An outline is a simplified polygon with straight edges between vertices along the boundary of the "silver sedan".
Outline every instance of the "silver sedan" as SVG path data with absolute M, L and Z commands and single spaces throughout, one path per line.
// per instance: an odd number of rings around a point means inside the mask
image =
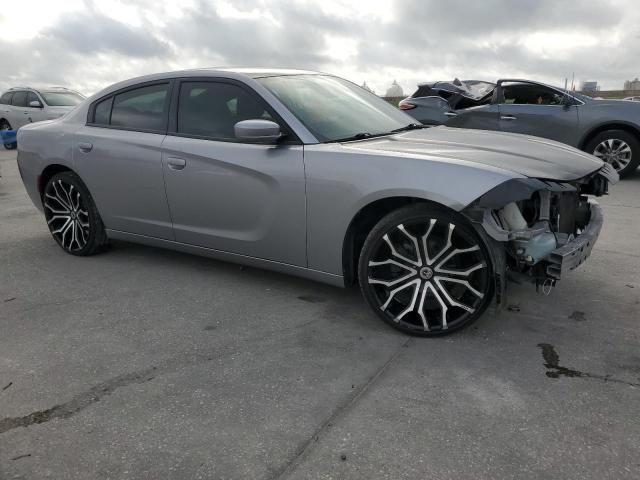
M 602 224 L 601 210 L 591 197 L 604 194 L 618 174 L 597 158 L 565 145 L 530 136 L 417 125 L 409 116 L 352 83 L 331 75 L 289 70 L 192 70 L 145 76 L 114 85 L 91 97 L 64 118 L 26 126 L 18 131 L 18 162 L 26 190 L 43 215 L 54 239 L 66 253 L 83 256 L 104 251 L 110 238 L 142 243 L 288 273 L 340 286 L 359 284 L 366 300 L 380 318 L 406 333 L 428 336 L 446 333 L 464 327 L 480 317 L 492 300 L 505 304 L 507 271 L 548 289 L 589 256 Z

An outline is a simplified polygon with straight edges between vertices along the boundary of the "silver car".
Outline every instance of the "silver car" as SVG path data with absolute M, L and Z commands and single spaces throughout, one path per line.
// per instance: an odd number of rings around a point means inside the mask
M 562 142 L 588 152 L 611 164 L 622 177 L 632 174 L 640 164 L 640 104 L 617 100 L 596 99 L 574 92 L 570 92 L 537 82 L 517 79 L 501 79 L 496 83 L 474 80 L 461 81 L 457 79 L 451 82 L 437 82 L 421 84 L 416 92 L 410 97 L 401 101 L 399 107 L 424 124 L 441 124 L 462 128 L 474 128 L 532 135 Z
M 85 97 L 77 92 L 61 87 L 40 88 L 24 87 L 17 87 L 8 90 L 0 96 L 0 130 L 17 130 L 27 124 L 57 118 L 69 112 L 83 101 Z M 15 142 L 4 144 L 7 149 L 17 148 Z
M 615 170 L 595 157 L 559 143 L 528 136 L 417 125 L 412 118 L 364 89 L 334 76 L 301 70 L 189 70 L 151 75 L 119 83 L 96 94 L 62 119 L 27 125 L 18 131 L 18 164 L 28 195 L 43 213 L 54 240 L 69 254 L 84 256 L 99 253 L 114 239 L 153 245 L 292 274 L 343 287 L 358 283 L 367 302 L 384 321 L 405 332 L 425 336 L 442 334 L 462 328 L 481 316 L 493 299 L 504 305 L 508 271 L 550 290 L 560 277 L 582 263 L 590 254 L 602 225 L 601 209 L 590 197 L 606 194 L 609 183 L 618 180 Z

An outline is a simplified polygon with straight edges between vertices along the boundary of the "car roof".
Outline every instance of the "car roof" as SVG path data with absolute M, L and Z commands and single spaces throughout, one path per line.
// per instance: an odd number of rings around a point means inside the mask
M 192 77 L 213 77 L 218 76 L 231 79 L 242 80 L 262 78 L 266 77 L 296 75 L 320 75 L 323 73 L 309 70 L 267 68 L 249 67 L 223 67 L 215 68 L 211 67 L 201 68 L 155 73 L 127 79 L 111 85 L 96 93 L 89 98 L 92 100 L 105 96 L 124 88 L 132 87 L 138 84 L 166 80 L 175 78 Z
M 54 92 L 75 92 L 72 90 L 64 87 L 56 86 L 47 86 L 49 87 L 41 86 L 15 86 L 17 87 L 12 87 L 7 90 L 7 92 L 14 91 L 31 90 L 35 91 Z

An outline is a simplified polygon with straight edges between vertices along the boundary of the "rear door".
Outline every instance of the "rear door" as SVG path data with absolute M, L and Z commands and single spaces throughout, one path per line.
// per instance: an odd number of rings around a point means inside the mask
M 499 85 L 498 90 L 500 117 L 500 129 L 505 132 L 527 134 L 555 140 L 575 146 L 578 141 L 578 110 L 577 101 L 569 99 L 572 103 L 567 103 L 567 97 L 562 92 L 540 84 L 524 82 L 504 82 Z
M 27 91 L 14 91 L 11 104 L 9 116 L 9 121 L 13 129 L 16 130 L 28 123 L 28 112 L 26 111 L 27 101 Z
M 106 227 L 113 230 L 164 239 L 173 239 L 173 232 L 166 197 L 163 175 L 161 146 L 166 133 L 171 88 L 171 81 L 161 81 L 133 86 L 98 100 L 89 109 L 88 123 L 75 134 L 73 155 L 76 168 L 92 195 Z
M 448 119 L 445 125 L 460 128 L 491 130 L 495 131 L 500 130 L 499 113 L 499 105 L 491 104 L 482 105 L 453 111 L 445 113 Z
M 255 119 L 267 119 L 275 121 L 286 131 L 287 127 L 259 95 L 243 83 L 227 79 L 193 79 L 181 81 L 176 87 L 174 107 L 169 132 L 163 144 L 163 159 L 167 196 L 172 216 L 176 241 L 188 244 L 299 266 L 306 266 L 306 208 L 303 148 L 290 134 L 291 141 L 267 145 L 244 143 L 234 136 L 234 124 L 242 120 Z
M 27 123 L 39 122 L 46 119 L 44 111 L 44 105 L 38 96 L 33 92 L 29 91 L 27 94 L 27 105 L 25 109 L 27 117 Z M 37 102 L 41 107 L 32 107 L 31 104 L 33 102 Z

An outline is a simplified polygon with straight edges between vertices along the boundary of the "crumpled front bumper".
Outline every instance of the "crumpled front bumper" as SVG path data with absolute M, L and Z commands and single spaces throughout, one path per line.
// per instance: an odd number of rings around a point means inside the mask
M 558 281 L 563 274 L 575 269 L 585 261 L 590 255 L 600 233 L 603 223 L 602 209 L 598 203 L 592 200 L 589 200 L 591 214 L 589 222 L 584 231 L 575 239 L 559 248 L 552 251 L 547 259 L 548 263 L 546 270 L 547 276 Z

